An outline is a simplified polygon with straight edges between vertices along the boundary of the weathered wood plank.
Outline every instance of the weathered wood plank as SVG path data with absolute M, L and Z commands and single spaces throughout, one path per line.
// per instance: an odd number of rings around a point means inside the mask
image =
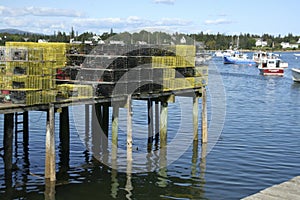
M 263 200 L 261 199 L 279 200 L 283 199 L 288 200 L 300 199 L 300 176 L 298 176 L 290 180 L 274 186 L 267 188 L 263 190 L 258 193 L 252 195 L 242 199 L 245 200 Z

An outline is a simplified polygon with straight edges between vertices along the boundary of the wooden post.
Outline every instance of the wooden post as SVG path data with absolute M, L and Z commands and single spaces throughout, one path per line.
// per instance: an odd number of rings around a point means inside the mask
M 127 160 L 132 160 L 132 142 L 133 144 L 132 139 L 132 114 L 133 116 L 132 109 L 132 102 L 131 95 L 132 94 L 128 95 L 127 100 L 127 104 L 128 108 L 127 113 Z
M 148 99 L 147 103 L 148 107 L 148 146 L 152 145 L 153 141 L 153 103 L 151 99 Z
M 60 146 L 61 150 L 60 155 L 61 159 L 61 163 L 64 169 L 68 169 L 69 165 L 69 159 L 70 141 L 70 136 L 69 117 L 69 111 L 68 107 L 62 107 L 62 111 L 60 114 L 60 132 L 59 130 Z
M 206 103 L 207 99 L 206 94 L 206 89 L 204 86 L 202 89 L 202 143 L 207 143 L 207 107 Z
M 92 130 L 91 134 L 92 138 L 92 147 L 91 147 L 94 159 L 95 158 L 99 158 L 100 154 L 100 145 L 101 141 L 100 130 L 101 129 L 100 124 L 100 120 L 99 118 L 101 113 L 101 109 L 100 104 L 94 104 L 92 107 Z
M 117 155 L 118 141 L 118 128 L 119 124 L 118 126 L 119 116 L 119 107 L 120 106 L 116 105 L 114 106 L 113 106 L 112 123 L 112 160 L 117 159 Z
M 110 104 L 106 103 L 104 104 L 103 105 L 102 121 L 103 126 L 102 124 L 102 128 L 105 136 L 108 137 L 109 125 L 109 105 Z
M 25 111 L 23 114 L 23 139 L 24 151 L 28 150 L 29 140 L 29 124 L 28 124 L 29 122 L 28 111 Z
M 194 140 L 197 140 L 198 142 L 198 109 L 199 111 L 198 107 L 199 97 L 195 96 L 194 98 L 193 96 L 193 130 Z
M 193 143 L 193 150 L 192 159 L 191 174 L 194 178 L 195 177 L 197 173 L 198 165 L 197 166 L 198 162 L 198 140 L 194 140 Z
M 90 105 L 86 104 L 88 105 L 85 105 L 85 145 L 88 150 L 90 148 L 88 148 L 89 146 L 89 137 L 90 133 L 89 135 L 90 129 Z
M 12 199 L 13 193 L 13 189 L 12 184 L 13 186 L 12 177 L 12 164 L 13 144 L 13 139 L 14 119 L 14 113 L 10 113 L 8 114 L 4 114 L 4 133 L 3 137 L 4 161 L 4 168 L 5 186 L 5 190 L 4 199 Z
M 49 109 L 47 113 L 47 117 L 46 134 L 46 150 L 45 169 L 45 177 L 46 179 L 50 179 L 50 181 L 55 181 L 56 179 L 56 172 L 55 165 L 56 167 L 55 150 L 55 122 L 54 118 L 55 118 L 54 108 L 54 104 L 49 104 Z
M 4 152 L 4 160 L 5 176 L 8 174 L 11 174 L 12 166 L 12 159 L 13 147 L 12 149 L 13 143 L 13 138 L 14 120 L 14 113 L 4 114 L 4 136 L 3 140 Z
M 159 139 L 159 102 L 157 99 L 155 102 L 155 145 L 158 145 Z
M 103 132 L 101 134 L 101 138 L 103 161 L 106 162 L 108 161 L 108 141 L 109 123 L 109 103 L 104 103 L 102 107 L 103 107 L 102 112 L 102 125 L 101 127 Z
M 168 102 L 166 101 L 162 101 L 161 104 L 160 122 L 160 146 L 162 147 L 166 147 L 167 143 L 167 130 L 168 114 Z
M 45 186 L 44 197 L 45 200 L 55 200 L 55 182 L 51 181 L 50 182 L 48 178 L 48 181 L 46 178 L 45 182 Z

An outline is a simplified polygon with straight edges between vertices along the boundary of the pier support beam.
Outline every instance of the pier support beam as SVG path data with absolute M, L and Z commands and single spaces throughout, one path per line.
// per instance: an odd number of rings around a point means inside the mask
M 155 102 L 155 144 L 157 147 L 159 140 L 159 102 L 157 99 Z
M 64 169 L 68 169 L 69 165 L 69 160 L 70 142 L 70 135 L 69 116 L 69 111 L 68 107 L 64 107 L 63 106 L 62 111 L 60 114 L 60 129 L 59 133 L 60 143 L 61 152 L 60 150 L 61 164 Z
M 46 150 L 45 169 L 45 177 L 46 179 L 50 179 L 50 181 L 56 181 L 56 172 L 55 165 L 56 167 L 55 150 L 55 119 L 54 106 L 53 104 L 49 104 L 49 109 L 47 112 L 47 116 L 46 135 Z
M 28 111 L 25 111 L 23 114 L 23 139 L 24 151 L 28 151 L 29 139 L 29 116 Z
M 92 147 L 91 147 L 93 155 L 94 158 L 98 159 L 100 155 L 101 149 L 100 151 L 101 137 L 101 125 L 100 127 L 101 119 L 101 105 L 99 104 L 95 104 L 93 105 L 92 106 L 92 130 L 91 134 L 92 140 Z
M 117 159 L 117 155 L 118 141 L 118 135 L 119 119 L 119 107 L 118 105 L 114 105 L 113 107 L 112 120 L 112 159 Z
M 85 105 L 85 142 L 87 148 L 88 146 L 89 139 L 90 125 L 90 105 L 86 104 L 88 105 Z
M 160 147 L 166 147 L 167 143 L 167 129 L 168 123 L 167 125 L 168 119 L 168 102 L 166 101 L 162 101 L 161 104 L 160 122 Z
M 202 89 L 202 143 L 207 143 L 207 100 L 206 89 L 204 86 Z
M 132 142 L 133 144 L 132 137 L 132 114 L 133 116 L 132 109 L 132 100 L 131 95 L 128 95 L 127 100 L 127 104 L 128 108 L 127 113 L 127 160 L 132 160 Z
M 4 162 L 5 174 L 5 178 L 7 178 L 7 175 L 11 174 L 12 166 L 12 159 L 13 147 L 12 149 L 13 143 L 13 138 L 14 120 L 14 114 L 12 113 L 8 114 L 5 114 L 4 117 L 4 136 L 3 140 L 4 152 Z M 10 176 L 8 176 L 9 179 Z
M 199 97 L 195 96 L 193 98 L 193 136 L 195 137 L 193 137 L 195 141 L 198 141 L 198 119 L 199 121 L 198 117 L 199 119 L 198 114 L 199 114 L 198 111 L 199 113 L 198 109 L 199 111 L 198 107 Z
M 102 121 L 102 129 L 104 133 L 105 136 L 108 137 L 109 127 L 109 105 L 108 103 L 104 103 L 103 106 Z
M 151 99 L 149 99 L 147 100 L 148 112 L 148 147 L 149 149 L 152 144 L 153 142 L 153 103 Z
M 103 161 L 106 162 L 108 161 L 108 156 L 109 152 L 108 149 L 108 141 L 109 123 L 109 103 L 104 103 L 102 106 L 102 117 L 101 121 L 102 121 L 101 127 L 103 132 L 102 131 L 101 138 L 101 145 L 102 149 Z

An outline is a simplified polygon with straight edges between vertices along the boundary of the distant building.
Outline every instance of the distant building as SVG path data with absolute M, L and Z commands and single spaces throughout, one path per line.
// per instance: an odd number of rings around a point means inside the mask
M 38 39 L 38 43 L 47 43 L 48 41 L 44 39 Z
M 299 45 L 297 44 L 291 44 L 288 42 L 281 42 L 280 45 L 281 45 L 283 49 L 290 48 L 296 48 L 297 49 Z
M 125 44 L 124 41 L 118 41 L 113 40 L 109 41 L 110 44 L 114 44 L 123 45 Z
M 137 41 L 137 44 L 140 45 L 147 45 L 147 42 L 143 41 Z
M 268 45 L 267 41 L 264 41 L 260 39 L 257 39 L 255 44 L 257 48 L 258 47 L 260 46 L 263 47 L 264 47 Z
M 83 44 L 93 45 L 93 41 L 89 40 L 87 40 L 83 42 L 85 43 Z
M 81 44 L 83 42 L 79 41 L 76 41 L 73 37 L 71 40 L 70 38 L 70 43 L 73 44 Z
M 182 44 L 186 44 L 186 38 L 183 36 L 180 40 L 181 45 Z

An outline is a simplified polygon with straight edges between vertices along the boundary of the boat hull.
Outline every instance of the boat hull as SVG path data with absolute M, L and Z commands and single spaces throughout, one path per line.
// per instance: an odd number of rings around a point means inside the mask
M 258 64 L 254 61 L 249 59 L 242 59 L 230 57 L 224 56 L 224 64 L 230 64 L 245 65 L 256 65 Z
M 300 82 L 300 69 L 298 69 L 292 68 L 292 79 L 296 82 Z
M 260 68 L 259 71 L 260 69 L 260 74 L 267 76 L 283 76 L 284 74 L 284 69 L 264 69 Z

